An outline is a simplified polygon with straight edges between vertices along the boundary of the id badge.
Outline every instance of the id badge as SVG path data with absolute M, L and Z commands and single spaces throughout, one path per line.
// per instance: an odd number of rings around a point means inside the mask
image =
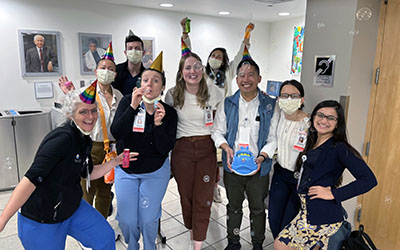
M 303 129 L 299 129 L 297 134 L 295 143 L 293 147 L 294 150 L 299 152 L 303 152 L 303 151 L 305 147 L 306 142 L 307 134 Z
M 89 158 L 86 158 L 86 165 L 85 163 L 86 167 L 87 174 L 86 181 L 86 189 L 87 193 L 89 193 L 90 185 L 91 181 L 90 183 L 91 179 L 90 181 L 89 165 Z
M 211 106 L 207 106 L 205 109 L 205 126 L 209 127 L 213 125 L 213 114 Z
M 242 146 L 244 148 L 249 147 L 250 135 L 250 128 L 248 127 L 240 127 L 239 130 L 239 151 Z
M 138 132 L 143 133 L 144 131 L 145 125 L 146 111 L 144 109 L 140 109 L 135 118 L 133 126 L 133 132 Z

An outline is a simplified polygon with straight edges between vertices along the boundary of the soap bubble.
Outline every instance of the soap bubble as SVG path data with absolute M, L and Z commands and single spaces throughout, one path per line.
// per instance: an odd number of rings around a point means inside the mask
M 150 202 L 149 198 L 145 197 L 143 197 L 142 199 L 141 197 L 140 203 L 141 207 L 146 208 L 148 208 L 150 204 Z
M 203 180 L 206 184 L 207 183 L 210 181 L 210 177 L 207 175 L 206 174 L 203 178 Z
M 318 24 L 316 25 L 318 29 L 321 29 L 325 27 L 325 24 L 322 22 L 318 22 L 320 23 L 316 23 Z
M 252 236 L 250 237 L 254 237 L 255 235 L 254 231 L 251 231 L 250 235 Z
M 240 229 L 239 228 L 235 228 L 233 231 L 234 235 L 239 235 L 240 231 Z
M 4 168 L 7 170 L 11 170 L 12 168 L 13 163 L 12 158 L 8 157 L 6 157 L 4 161 Z
M 367 7 L 362 7 L 364 8 L 360 8 L 356 13 L 356 18 L 360 21 L 367 21 L 371 19 L 372 15 L 372 10 Z
M 207 201 L 207 206 L 211 206 L 211 202 L 209 201 Z

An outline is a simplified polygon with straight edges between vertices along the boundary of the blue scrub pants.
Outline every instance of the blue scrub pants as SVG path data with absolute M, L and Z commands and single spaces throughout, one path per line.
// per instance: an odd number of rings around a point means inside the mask
M 92 248 L 94 250 L 115 250 L 115 238 L 114 231 L 102 215 L 86 202 L 87 201 L 82 200 L 79 207 L 70 218 L 60 223 L 53 224 L 39 223 L 24 216 L 19 213 L 18 216 L 18 235 L 23 245 L 26 250 L 64 250 L 67 235 L 69 235 L 82 243 L 86 247 Z
M 297 179 L 294 178 L 292 171 L 282 168 L 277 162 L 274 166 L 274 173 L 272 179 L 269 195 L 268 218 L 272 234 L 275 239 L 283 228 L 292 221 L 299 212 L 300 208 L 300 201 L 297 192 Z
M 128 245 L 128 250 L 138 250 L 139 246 L 138 241 L 140 237 L 140 233 L 142 233 L 144 245 L 144 249 L 149 250 L 155 250 L 155 242 L 158 230 L 158 222 L 161 215 L 161 203 L 166 191 L 167 186 L 170 178 L 170 168 L 169 159 L 167 158 L 162 167 L 154 172 L 141 174 L 128 174 L 119 167 L 115 167 L 115 187 L 117 203 L 117 214 L 116 218 L 119 222 L 119 226 L 125 239 L 125 241 Z

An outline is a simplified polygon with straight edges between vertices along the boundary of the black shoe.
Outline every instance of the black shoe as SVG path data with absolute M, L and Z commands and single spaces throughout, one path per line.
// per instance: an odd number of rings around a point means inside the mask
M 262 249 L 262 244 L 258 243 L 253 245 L 253 250 L 262 250 L 263 248 Z
M 227 246 L 224 250 L 240 250 L 241 248 L 241 246 L 240 242 L 229 242 Z

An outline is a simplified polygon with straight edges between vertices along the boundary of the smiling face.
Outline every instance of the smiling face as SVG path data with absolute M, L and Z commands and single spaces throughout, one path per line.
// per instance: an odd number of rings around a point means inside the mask
M 72 115 L 73 120 L 75 121 L 76 125 L 80 127 L 83 131 L 88 132 L 92 131 L 96 123 L 98 117 L 97 106 L 94 102 L 94 104 L 78 103 L 76 106 L 75 110 Z
M 44 45 L 44 37 L 40 35 L 36 35 L 34 38 L 34 43 L 38 48 L 42 48 Z
M 245 63 L 244 63 L 239 70 L 236 78 L 238 86 L 242 94 L 255 94 L 257 91 L 258 83 L 262 82 L 261 81 L 261 77 L 257 72 L 255 66 Z
M 202 78 L 203 71 L 203 67 L 200 61 L 198 60 L 194 57 L 189 57 L 185 60 L 182 71 L 182 75 L 184 80 L 187 85 L 199 85 L 200 82 Z
M 337 125 L 338 114 L 337 113 L 335 109 L 336 108 L 329 107 L 319 108 L 314 117 L 314 119 L 313 124 L 318 133 L 318 136 L 329 136 L 333 135 L 333 132 Z
M 141 80 L 141 85 L 145 90 L 143 95 L 149 99 L 153 99 L 156 98 L 161 95 L 161 93 L 164 89 L 165 88 L 163 82 L 162 77 L 160 73 L 153 70 L 147 70 L 142 73 Z

